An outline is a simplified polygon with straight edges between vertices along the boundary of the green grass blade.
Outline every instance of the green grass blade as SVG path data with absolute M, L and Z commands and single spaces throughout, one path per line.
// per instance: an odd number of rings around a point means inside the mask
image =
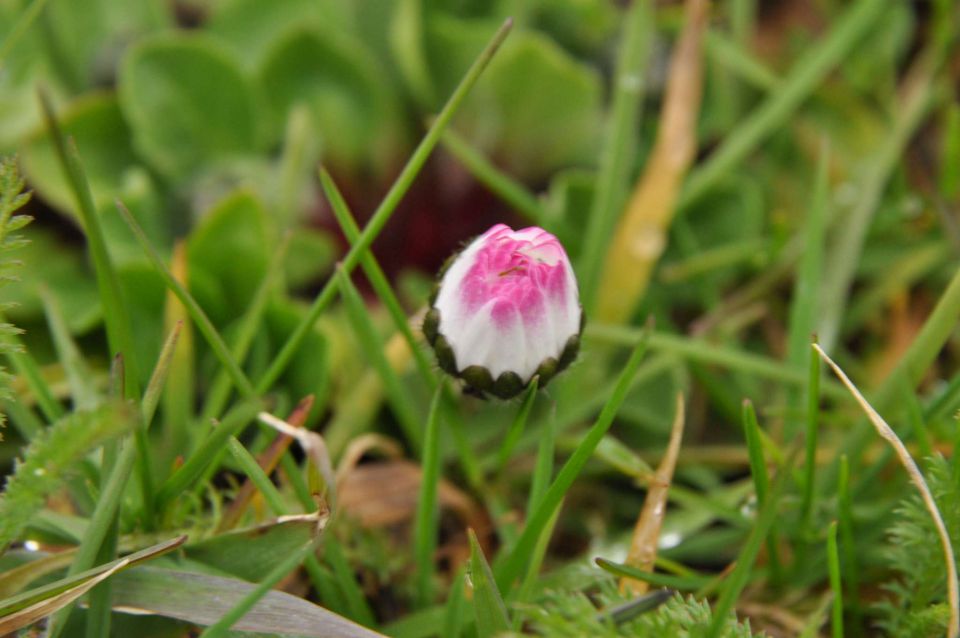
M 500 28 L 470 68 L 443 108 L 423 139 L 414 151 L 398 177 L 358 238 L 342 261 L 342 269 L 349 275 L 359 262 L 360 257 L 371 245 L 392 215 L 400 201 L 408 190 L 459 107 L 507 35 L 513 23 L 508 19 Z M 297 326 L 258 383 L 257 388 L 261 393 L 267 391 L 278 379 L 299 347 L 301 342 L 313 327 L 320 315 L 332 301 L 338 286 L 331 278 L 317 296 L 305 316 Z
M 464 617 L 465 599 L 464 593 L 466 576 L 462 568 L 455 576 L 448 595 L 445 610 L 442 631 L 440 635 L 451 638 L 459 638 L 463 629 L 465 621 Z
M 813 192 L 804 230 L 804 247 L 791 299 L 788 332 L 787 360 L 797 369 L 802 369 L 810 354 L 809 341 L 814 332 L 818 315 L 820 287 L 823 268 L 825 230 L 828 213 L 829 157 L 828 147 L 825 142 L 821 147 Z M 802 396 L 798 389 L 791 389 L 789 396 L 789 405 L 799 414 Z M 785 440 L 792 441 L 797 430 L 795 419 L 787 419 L 785 430 Z
M 417 368 L 425 383 L 432 389 L 439 383 L 433 365 L 418 342 L 404 310 L 372 252 L 368 249 L 360 254 L 360 265 L 377 296 L 392 318 L 395 326 L 406 342 L 413 356 Z M 453 434 L 460 460 L 469 485 L 477 491 L 481 481 L 481 473 L 474 453 L 463 435 L 465 427 L 457 406 L 457 400 L 447 384 L 443 384 L 442 416 Z M 321 167 L 320 172 L 321 184 L 337 220 L 346 238 L 353 245 L 360 239 L 360 231 L 345 201 L 329 173 Z
M 781 496 L 785 488 L 793 462 L 794 454 L 780 470 L 769 492 L 769 498 L 760 509 L 754 525 L 735 562 L 735 567 L 724 583 L 721 593 L 713 609 L 713 619 L 706 633 L 706 638 L 718 638 L 737 599 L 750 578 L 754 563 L 762 545 L 774 523 L 779 509 Z
M 247 613 L 265 595 L 292 571 L 302 564 L 307 557 L 315 550 L 317 540 L 312 540 L 293 553 L 271 570 L 261 582 L 247 594 L 217 622 L 207 628 L 201 633 L 199 638 L 224 638 L 229 634 L 229 629 Z
M 248 401 L 238 405 L 228 412 L 222 421 L 209 433 L 181 467 L 162 484 L 157 493 L 157 509 L 161 511 L 203 474 L 206 468 L 218 460 L 230 437 L 237 434 L 254 419 L 261 408 L 259 402 Z
M 818 334 L 825 350 L 831 350 L 839 339 L 841 325 L 868 232 L 893 172 L 902 160 L 905 149 L 931 106 L 935 92 L 931 73 L 923 77 L 923 83 L 912 85 L 904 100 L 895 106 L 896 114 L 891 129 L 868 160 L 856 205 L 844 219 L 837 242 L 831 247 L 831 258 L 828 262 L 822 286 L 822 304 L 819 320 Z
M 583 438 L 580 444 L 564 465 L 542 499 L 538 507 L 529 517 L 516 545 L 500 567 L 497 574 L 497 582 L 500 589 L 505 589 L 519 577 L 524 568 L 542 530 L 605 434 L 612 424 L 618 410 L 625 399 L 633 378 L 645 354 L 649 340 L 649 333 L 645 332 L 638 342 L 620 374 L 615 387 L 594 424 Z
M 63 367 L 70 387 L 74 410 L 89 410 L 95 407 L 99 402 L 100 398 L 96 388 L 92 382 L 93 376 L 87 363 L 72 337 L 58 302 L 47 289 L 42 288 L 41 295 L 50 331 L 59 361 Z
M 819 389 L 821 376 L 821 360 L 815 349 L 810 347 L 809 376 L 806 399 L 805 463 L 804 468 L 803 493 L 800 510 L 800 517 L 805 530 L 811 532 L 816 480 L 816 455 L 818 440 L 820 409 L 819 405 L 820 399 Z
M 550 483 L 553 471 L 555 450 L 556 418 L 555 408 L 553 408 L 551 416 L 542 425 L 534 471 L 532 475 L 527 507 L 528 512 L 536 511 L 542 501 Z
M 707 585 L 713 579 L 700 576 L 678 576 L 645 571 L 628 565 L 616 563 L 603 558 L 595 559 L 596 564 L 606 571 L 619 578 L 628 578 L 646 582 L 656 587 L 665 587 L 682 591 L 696 591 Z
M 367 359 L 379 375 L 389 403 L 403 430 L 407 439 L 418 456 L 421 452 L 423 447 L 423 436 L 421 432 L 421 423 L 418 412 L 397 373 L 390 364 L 383 350 L 383 345 L 360 295 L 343 268 L 338 266 L 336 277 L 348 317 Z
M 238 325 L 236 334 L 230 350 L 233 359 L 240 365 L 245 361 L 256 336 L 262 325 L 264 314 L 271 295 L 283 271 L 283 264 L 291 241 L 288 233 L 284 238 L 272 256 L 265 275 Z M 204 403 L 200 420 L 207 421 L 221 415 L 229 400 L 231 387 L 231 377 L 226 368 L 222 368 L 215 377 Z
M 252 482 L 260 492 L 270 509 L 277 517 L 286 513 L 283 503 L 283 498 L 279 491 L 249 451 L 232 435 L 227 443 L 231 455 L 244 473 Z
M 439 408 L 443 389 L 439 386 L 434 393 L 427 420 L 424 442 L 420 489 L 415 516 L 414 537 L 414 554 L 417 578 L 417 602 L 422 608 L 430 605 L 434 598 L 434 555 L 437 544 L 439 520 L 438 498 L 440 474 L 440 413 Z
M 253 386 L 231 354 L 227 346 L 206 314 L 189 292 L 174 276 L 151 244 L 145 233 L 124 205 L 118 201 L 117 207 L 121 215 L 135 236 L 144 252 L 170 291 L 175 294 L 187 310 L 194 323 L 207 341 L 213 352 L 229 375 L 234 384 L 245 398 L 251 398 L 257 396 Z
M 520 182 L 503 172 L 481 153 L 451 129 L 443 133 L 441 140 L 444 148 L 466 167 L 475 178 L 526 220 L 534 225 L 543 226 L 546 222 L 546 216 L 537 198 Z
M 852 625 L 858 632 L 862 627 L 862 612 L 859 605 L 859 567 L 856 553 L 857 548 L 853 517 L 853 512 L 849 480 L 849 464 L 846 455 L 841 455 L 839 461 L 839 476 L 837 500 L 838 506 L 838 529 L 840 541 L 843 548 L 842 557 L 842 564 Z
M 841 569 L 837 538 L 838 526 L 837 521 L 832 521 L 828 527 L 827 536 L 827 555 L 830 586 L 833 593 L 832 612 L 832 638 L 843 638 L 844 633 L 843 620 L 843 596 L 841 578 Z
M 510 623 L 506 607 L 498 589 L 489 565 L 485 558 L 475 534 L 472 529 L 468 531 L 471 551 L 469 564 L 470 568 L 469 576 L 473 587 L 473 604 L 475 613 L 478 638 L 489 638 L 510 630 Z
M 125 358 L 125 385 L 128 398 L 139 399 L 140 385 L 132 331 L 125 301 L 122 294 L 118 276 L 111 259 L 90 188 L 75 145 L 66 139 L 60 127 L 48 96 L 41 91 L 40 99 L 50 136 L 76 204 L 83 226 L 94 265 L 109 345 L 112 354 L 122 353 Z
M 39 365 L 26 349 L 15 334 L 4 334 L 0 339 L 5 344 L 4 353 L 11 365 L 14 372 L 24 380 L 45 419 L 50 423 L 54 422 L 65 416 L 66 412 L 55 396 L 49 385 L 46 381 Z M 0 321 L 4 321 L 2 315 L 0 315 Z
M 352 619 L 370 628 L 376 625 L 375 617 L 363 591 L 359 586 L 354 568 L 349 562 L 339 541 L 331 534 L 324 539 L 323 554 L 327 562 L 332 568 L 337 587 L 342 594 L 345 610 Z M 310 556 L 307 561 L 307 565 L 316 560 L 315 556 Z
M 142 424 L 144 428 L 148 428 L 153 418 L 170 371 L 172 362 L 183 327 L 182 322 L 178 322 L 170 332 L 163 344 L 158 359 L 145 390 L 141 405 Z
M 769 481 L 766 462 L 763 449 L 763 433 L 758 422 L 752 402 L 746 399 L 743 402 L 742 419 L 748 451 L 749 464 L 754 482 L 758 509 L 763 507 L 767 502 L 769 491 Z M 778 535 L 774 523 L 767 538 L 768 556 L 770 571 L 770 580 L 775 586 L 780 584 L 781 579 L 778 546 Z
M 525 428 L 531 410 L 536 398 L 539 384 L 539 376 L 535 376 L 531 381 L 529 386 L 525 393 L 522 404 L 510 426 L 498 451 L 497 463 L 498 473 L 502 474 L 512 455 L 513 451 Z
M 5 59 L 28 30 L 44 8 L 48 0 L 34 0 L 27 8 L 23 9 L 14 26 L 4 40 L 2 46 L 0 46 L 0 69 L 3 69 L 3 63 Z
M 650 0 L 636 0 L 626 14 L 623 35 L 617 67 L 611 111 L 600 159 L 596 187 L 585 232 L 584 244 L 578 266 L 582 304 L 588 311 L 593 309 L 610 236 L 622 212 L 629 187 L 630 173 L 637 144 L 636 138 L 642 102 L 644 79 L 652 43 L 653 19 Z
M 688 206 L 721 181 L 735 166 L 741 162 L 767 137 L 781 128 L 800 105 L 814 90 L 826 76 L 867 34 L 885 10 L 887 4 L 874 0 L 859 0 L 834 22 L 831 31 L 798 62 L 776 92 L 771 93 L 761 105 L 742 119 L 740 125 L 728 135 L 706 162 L 692 172 L 681 194 L 680 209 Z

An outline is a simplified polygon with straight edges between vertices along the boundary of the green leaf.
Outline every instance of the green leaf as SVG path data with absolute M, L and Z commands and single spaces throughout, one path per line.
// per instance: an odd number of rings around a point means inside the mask
M 211 165 L 256 149 L 257 123 L 253 93 L 235 60 L 212 39 L 200 35 L 164 34 L 148 39 L 137 45 L 126 58 L 120 70 L 119 90 L 123 112 L 132 129 L 136 149 L 165 175 L 175 179 L 186 179 L 199 169 L 209 170 Z
M 471 551 L 469 576 L 473 587 L 473 605 L 475 610 L 477 631 L 479 638 L 488 638 L 511 629 L 506 607 L 495 582 L 490 567 L 485 558 L 474 533 L 472 529 L 468 531 Z
M 187 250 L 190 277 L 201 271 L 219 286 L 223 293 L 225 303 L 224 310 L 230 312 L 228 316 L 211 317 L 221 323 L 233 319 L 236 308 L 244 308 L 248 306 L 258 283 L 263 280 L 272 251 L 275 245 L 275 232 L 259 197 L 248 191 L 240 190 L 226 197 L 205 214 L 188 239 Z M 202 298 L 197 298 L 203 307 L 207 307 Z
M 127 171 L 138 162 L 130 143 L 130 131 L 124 120 L 115 95 L 107 93 L 91 93 L 67 105 L 60 115 L 61 125 L 65 134 L 74 138 L 83 155 L 83 161 L 95 203 L 101 209 L 123 193 Z M 49 203 L 62 212 L 77 216 L 76 203 L 66 179 L 59 167 L 48 129 L 41 129 L 29 137 L 25 144 L 22 155 L 23 168 L 33 188 Z
M 114 580 L 113 599 L 115 606 L 176 618 L 201 625 L 213 624 L 257 587 L 245 581 L 154 567 L 141 567 L 121 574 Z M 364 638 L 382 636 L 308 601 L 280 591 L 269 591 L 232 627 L 235 631 L 258 632 L 294 636 L 324 638 Z
M 268 3 L 257 0 L 229 0 L 215 4 L 205 28 L 208 32 L 216 37 L 231 50 L 244 67 L 251 70 L 258 67 L 275 44 L 292 29 L 305 26 L 342 25 L 347 19 L 347 4 L 336 2 L 319 2 L 315 0 L 276 0 Z
M 283 559 L 313 539 L 316 534 L 318 519 L 314 516 L 283 517 L 270 523 L 247 529 L 218 535 L 184 547 L 186 557 L 248 581 L 256 581 Z
M 547 37 L 529 31 L 518 34 L 491 64 L 488 76 L 465 105 L 459 128 L 482 150 L 495 156 L 510 173 L 529 179 L 541 179 L 560 167 L 591 163 L 596 151 L 601 121 L 602 84 L 598 71 L 575 60 Z M 450 57 L 447 49 L 462 48 L 462 31 L 476 28 L 462 23 L 448 22 L 440 33 L 433 32 L 438 39 L 435 45 L 443 60 Z
M 299 104 L 307 105 L 313 120 L 313 129 L 319 135 L 321 149 L 327 163 L 354 168 L 372 160 L 375 167 L 383 166 L 396 146 L 396 131 L 391 94 L 385 91 L 375 62 L 367 56 L 366 51 L 339 33 L 329 29 L 300 28 L 278 41 L 268 54 L 258 73 L 258 79 L 265 101 L 270 106 L 271 126 L 271 139 L 280 139 L 289 110 Z
M 109 403 L 95 410 L 87 412 L 76 412 L 58 421 L 34 440 L 24 453 L 22 461 L 18 463 L 13 475 L 7 479 L 3 492 L 0 496 L 0 552 L 16 538 L 35 513 L 43 507 L 48 496 L 63 486 L 68 477 L 68 470 L 88 453 L 107 440 L 129 429 L 136 418 L 130 405 L 123 403 Z

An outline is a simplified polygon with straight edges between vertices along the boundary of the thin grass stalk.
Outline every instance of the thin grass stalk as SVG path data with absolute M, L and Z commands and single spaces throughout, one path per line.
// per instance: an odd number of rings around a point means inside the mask
M 398 177 L 358 238 L 342 261 L 342 268 L 348 276 L 358 264 L 361 256 L 371 245 L 392 215 L 400 201 L 408 190 L 461 104 L 506 37 L 512 25 L 512 20 L 508 19 L 498 30 L 465 75 L 423 139 L 414 151 Z M 337 293 L 337 283 L 331 278 L 317 296 L 307 312 L 258 382 L 257 391 L 263 393 L 270 389 L 284 371 L 303 340 Z

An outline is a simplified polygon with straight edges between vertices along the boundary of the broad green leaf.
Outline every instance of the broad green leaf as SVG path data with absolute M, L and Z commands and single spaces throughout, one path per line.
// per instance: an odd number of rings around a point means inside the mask
M 257 121 L 253 92 L 234 58 L 211 38 L 200 35 L 164 34 L 142 41 L 126 57 L 120 71 L 119 90 L 122 109 L 132 130 L 135 147 L 161 173 L 175 179 L 188 179 L 199 169 L 208 170 L 213 165 L 255 150 L 257 139 Z
M 88 94 L 65 107 L 59 116 L 64 133 L 74 138 L 80 152 L 95 202 L 101 209 L 123 193 L 125 179 L 130 168 L 138 162 L 130 143 L 130 131 L 120 110 L 116 97 L 109 93 L 101 92 Z M 38 130 L 26 141 L 22 156 L 24 172 L 41 197 L 60 211 L 76 216 L 75 200 L 59 164 L 48 130 Z
M 315 537 L 318 527 L 317 516 L 302 516 L 284 517 L 273 522 L 249 529 L 218 535 L 185 547 L 186 557 L 248 581 L 257 581 L 280 561 Z
M 599 137 L 602 114 L 602 84 L 598 71 L 573 59 L 548 37 L 532 32 L 522 32 L 506 44 L 502 53 L 490 65 L 489 74 L 464 106 L 460 127 L 476 145 L 495 158 L 510 173 L 529 179 L 541 179 L 561 167 L 593 163 Z M 446 52 L 464 48 L 463 42 L 470 42 L 477 27 L 468 23 L 449 20 L 430 24 L 431 59 L 446 60 L 453 56 Z
M 186 540 L 186 535 L 155 545 L 125 557 L 23 593 L 17 596 L 0 601 L 0 631 L 4 635 L 53 613 L 71 603 L 102 581 L 120 571 L 136 564 L 168 552 L 176 548 Z
M 310 228 L 299 228 L 291 237 L 288 252 L 284 264 L 284 269 L 287 286 L 296 289 L 316 282 L 332 265 L 337 252 L 337 248 L 333 239 L 327 232 Z
M 223 310 L 243 308 L 248 305 L 257 285 L 264 277 L 274 244 L 274 231 L 261 202 L 252 192 L 238 191 L 224 199 L 205 214 L 188 239 L 187 248 L 190 279 L 200 276 L 209 284 L 214 282 L 222 291 L 226 304 Z M 233 316 L 215 315 L 211 312 L 211 317 L 217 324 L 231 320 Z M 196 290 L 201 307 L 208 308 L 201 289 Z
M 331 381 L 329 348 L 332 346 L 318 329 L 314 328 L 308 332 L 292 358 L 289 366 L 284 374 L 284 385 L 291 401 L 295 401 L 309 394 L 315 394 L 317 405 L 325 405 L 330 389 Z M 305 313 L 304 309 L 293 302 L 288 300 L 277 299 L 268 306 L 265 319 L 272 344 L 283 343 L 293 332 Z M 316 409 L 312 417 L 316 418 Z
M 177 618 L 201 625 L 213 624 L 245 597 L 256 585 L 240 580 L 153 567 L 141 567 L 116 576 L 113 591 L 114 606 L 138 613 L 150 613 Z M 381 635 L 312 603 L 284 592 L 274 590 L 267 593 L 232 627 L 234 631 L 262 632 L 274 635 L 325 638 L 373 638 Z
M 306 26 L 341 25 L 347 21 L 348 4 L 329 0 L 275 0 L 269 3 L 258 0 L 228 0 L 217 4 L 205 26 L 209 32 L 231 49 L 247 69 L 254 69 L 259 66 L 274 44 L 293 28 Z
M 129 429 L 135 420 L 135 413 L 129 405 L 124 403 L 110 403 L 92 411 L 74 413 L 60 420 L 35 439 L 23 454 L 23 460 L 17 464 L 14 474 L 6 480 L 3 492 L 0 496 L 0 552 L 16 538 L 33 515 L 44 506 L 47 497 L 63 486 L 71 466 L 103 442 Z
M 271 49 L 258 73 L 259 83 L 264 100 L 270 107 L 272 139 L 280 137 L 289 111 L 296 105 L 305 104 L 312 117 L 313 130 L 319 135 L 319 145 L 327 164 L 357 168 L 369 163 L 378 168 L 382 167 L 396 147 L 397 134 L 391 96 L 383 87 L 376 64 L 363 49 L 340 33 L 325 30 L 301 28 L 288 34 Z

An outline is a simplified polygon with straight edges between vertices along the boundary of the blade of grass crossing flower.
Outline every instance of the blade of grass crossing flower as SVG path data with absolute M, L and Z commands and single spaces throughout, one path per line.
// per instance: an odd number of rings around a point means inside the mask
M 831 626 L 833 638 L 843 638 L 844 633 L 843 622 L 843 594 L 841 580 L 841 569 L 837 538 L 838 526 L 836 521 L 832 521 L 828 527 L 827 536 L 827 553 L 829 578 L 831 589 L 833 593 L 832 612 L 832 622 Z
M 500 567 L 497 574 L 498 585 L 503 589 L 509 586 L 522 572 L 542 530 L 579 474 L 610 427 L 631 386 L 631 382 L 645 354 L 649 340 L 649 327 L 635 346 L 631 355 L 618 378 L 617 383 L 598 417 L 577 448 L 563 466 L 536 509 L 529 517 L 516 545 Z
M 379 299 L 388 311 L 399 333 L 403 338 L 425 383 L 432 388 L 439 383 L 431 362 L 415 338 L 409 319 L 372 252 L 368 249 L 360 255 L 360 264 Z M 459 412 L 456 398 L 448 386 L 443 384 L 442 416 L 454 437 L 457 452 L 469 485 L 477 491 L 483 479 L 476 458 L 464 435 L 465 427 Z M 360 238 L 360 231 L 346 203 L 329 173 L 321 166 L 319 179 L 341 229 L 352 245 Z
M 457 110 L 507 35 L 512 25 L 512 20 L 508 19 L 498 30 L 467 72 L 408 161 L 354 244 L 343 259 L 342 268 L 349 275 L 359 262 L 360 257 L 371 245 L 392 215 L 400 201 L 407 192 Z M 331 279 L 317 296 L 308 311 L 288 339 L 258 383 L 257 388 L 261 393 L 267 391 L 278 379 L 305 337 L 312 328 L 322 312 L 332 301 L 337 291 L 337 284 Z
M 436 550 L 439 521 L 438 500 L 438 488 L 440 476 L 440 456 L 439 449 L 440 427 L 440 414 L 439 407 L 443 388 L 438 387 L 434 393 L 427 419 L 424 441 L 420 489 L 415 516 L 414 537 L 414 551 L 417 579 L 417 601 L 422 608 L 431 604 L 434 598 L 434 555 Z
M 741 124 L 724 138 L 723 142 L 706 161 L 691 173 L 680 196 L 679 208 L 685 208 L 722 180 L 734 167 L 745 159 L 765 138 L 781 128 L 794 112 L 828 74 L 857 44 L 870 30 L 883 13 L 887 5 L 873 0 L 858 0 L 833 24 L 833 28 L 818 44 L 796 63 L 777 91 L 771 92 L 761 105 L 741 119 Z
M 421 374 L 428 383 L 435 384 L 436 380 L 430 362 L 416 341 L 407 315 L 393 291 L 386 277 L 369 248 L 360 255 L 359 262 L 368 280 L 371 284 L 379 299 L 385 306 L 392 318 L 397 329 L 405 338 Z M 321 167 L 320 172 L 320 181 L 331 208 L 343 233 L 352 246 L 360 238 L 360 230 L 338 188 L 326 169 Z
M 66 139 L 56 118 L 52 104 L 47 94 L 41 90 L 39 97 L 49 133 L 71 191 L 82 223 L 94 266 L 109 346 L 112 354 L 122 353 L 126 359 L 125 374 L 127 398 L 139 399 L 140 387 L 132 333 L 125 301 L 122 294 L 118 277 L 108 250 L 90 188 L 76 147 L 72 140 Z
M 930 490 L 921 472 L 900 439 L 876 410 L 863 396 L 843 371 L 816 343 L 813 347 L 848 389 L 866 414 L 880 436 L 890 444 L 919 492 L 924 503 L 930 514 L 939 537 L 944 554 L 944 561 L 947 573 L 948 603 L 950 610 L 950 621 L 948 627 L 948 638 L 956 638 L 960 633 L 960 586 L 958 580 L 956 562 L 950 538 L 941 514 Z
M 236 387 L 245 398 L 257 396 L 253 386 L 235 360 L 221 337 L 204 311 L 188 291 L 173 275 L 154 248 L 140 226 L 122 203 L 118 201 L 116 204 L 121 216 L 134 234 L 144 252 L 167 286 L 185 306 L 192 320 L 206 340 L 222 366 L 227 371 Z
M 547 225 L 548 221 L 538 200 L 524 185 L 502 171 L 480 152 L 452 130 L 445 130 L 441 139 L 443 147 L 466 167 L 475 178 L 515 211 L 529 222 L 539 226 Z
M 338 282 L 348 317 L 367 359 L 379 374 L 389 403 L 407 438 L 419 456 L 423 444 L 420 421 L 415 408 L 397 373 L 390 364 L 383 350 L 383 344 L 372 323 L 367 310 L 359 293 L 342 267 L 338 267 L 335 277 Z
M 498 473 L 502 474 L 511 456 L 516 445 L 524 430 L 532 407 L 535 401 L 539 383 L 539 376 L 534 376 L 525 394 L 522 404 L 508 430 L 498 451 L 497 463 Z
M 93 376 L 87 363 L 73 339 L 59 304 L 46 287 L 42 287 L 40 293 L 50 331 L 57 354 L 58 360 L 63 367 L 70 388 L 74 409 L 81 410 L 89 410 L 99 403 L 99 394 L 92 382 Z
M 223 615 L 219 621 L 208 627 L 201 633 L 199 638 L 225 638 L 229 633 L 230 628 L 242 617 L 265 595 L 278 583 L 291 572 L 302 564 L 307 557 L 315 550 L 317 539 L 315 539 L 300 548 L 270 571 L 262 581 L 239 601 L 230 611 Z
M 653 21 L 650 0 L 640 0 L 633 3 L 625 18 L 622 40 L 619 51 L 613 97 L 596 183 L 596 188 L 585 232 L 584 245 L 579 262 L 580 288 L 586 299 L 582 299 L 586 308 L 592 309 L 604 254 L 614 227 L 621 213 L 629 186 L 630 173 L 637 144 L 637 134 L 644 84 L 644 75 L 652 46 Z
M 743 400 L 742 419 L 748 451 L 748 455 L 751 472 L 755 487 L 755 491 L 758 508 L 762 508 L 766 503 L 769 496 L 769 482 L 766 460 L 764 454 L 762 440 L 763 433 L 757 420 L 756 413 L 751 400 Z M 771 527 L 767 540 L 768 559 L 770 572 L 770 580 L 776 587 L 781 581 L 778 548 L 778 533 L 777 535 L 775 522 Z
M 839 537 L 843 550 L 841 557 L 842 570 L 845 576 L 852 626 L 859 632 L 862 627 L 862 613 L 859 606 L 859 567 L 856 553 L 857 547 L 855 539 L 852 502 L 849 481 L 849 463 L 846 455 L 841 455 L 839 459 L 839 476 L 837 500 Z
M 473 590 L 473 600 L 478 638 L 491 638 L 503 632 L 510 631 L 511 627 L 506 607 L 488 564 L 474 532 L 471 528 L 468 532 L 471 552 L 469 564 L 470 570 L 469 575 Z
M 282 274 L 284 261 L 289 247 L 291 235 L 286 234 L 273 254 L 266 273 L 238 324 L 237 331 L 230 350 L 233 359 L 241 365 L 246 359 L 256 336 L 262 325 L 264 315 L 270 296 Z M 205 400 L 201 414 L 203 421 L 218 417 L 224 411 L 230 396 L 231 378 L 226 369 L 222 367 L 211 385 L 211 389 Z

